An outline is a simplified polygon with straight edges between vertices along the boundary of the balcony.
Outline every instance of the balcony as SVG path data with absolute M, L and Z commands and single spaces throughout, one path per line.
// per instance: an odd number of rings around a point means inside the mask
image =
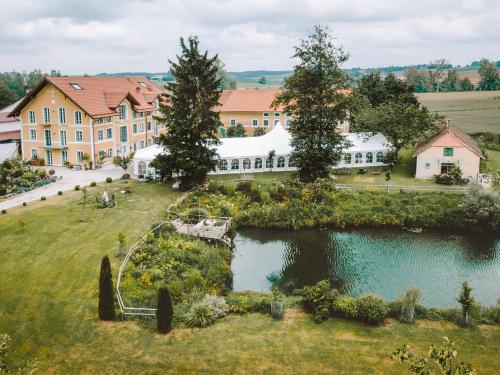
M 53 125 L 50 121 L 49 123 L 43 123 L 39 124 L 44 127 L 45 127 Z
M 58 150 L 63 150 L 68 148 L 67 144 L 63 145 L 60 144 L 60 142 L 53 142 L 49 145 L 45 144 L 44 147 L 45 149 Z

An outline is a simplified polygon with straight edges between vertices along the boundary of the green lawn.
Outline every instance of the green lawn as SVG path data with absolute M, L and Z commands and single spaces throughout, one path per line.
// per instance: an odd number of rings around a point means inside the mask
M 131 181 L 132 193 L 123 200 L 119 197 L 117 209 L 90 210 L 88 223 L 79 223 L 82 216 L 81 192 L 72 192 L 24 207 L 13 209 L 0 216 L 0 331 L 12 335 L 15 361 L 35 356 L 40 360 L 40 373 L 59 373 L 63 374 L 86 373 L 92 374 L 185 373 L 201 372 L 217 374 L 226 373 L 289 373 L 402 374 L 402 367 L 388 360 L 389 353 L 398 345 L 407 342 L 424 354 L 430 342 L 438 343 L 442 334 L 456 339 L 462 359 L 469 361 L 483 374 L 495 374 L 499 365 L 500 327 L 483 326 L 468 331 L 448 323 L 421 322 L 415 327 L 392 322 L 383 327 L 373 328 L 354 322 L 337 320 L 315 325 L 309 316 L 290 309 L 284 322 L 277 322 L 264 315 L 231 316 L 206 329 L 176 329 L 168 336 L 157 336 L 150 326 L 136 321 L 105 323 L 96 320 L 97 281 L 101 256 L 109 253 L 115 277 L 120 260 L 113 256 L 117 235 L 120 231 L 126 234 L 127 244 L 134 242 L 137 236 L 159 219 L 168 203 L 179 195 L 163 185 L 141 185 Z M 120 182 L 114 182 L 106 188 L 119 187 Z M 102 192 L 103 184 L 90 190 Z
M 447 116 L 454 123 L 467 132 L 487 132 L 500 133 L 500 91 L 475 91 L 471 92 L 428 93 L 417 94 L 419 101 L 433 111 L 435 111 Z

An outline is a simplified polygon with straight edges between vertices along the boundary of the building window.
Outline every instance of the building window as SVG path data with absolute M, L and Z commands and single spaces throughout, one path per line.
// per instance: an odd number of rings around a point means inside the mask
M 82 124 L 82 113 L 80 111 L 76 111 L 74 114 L 75 120 L 75 124 L 77 125 Z
M 35 124 L 36 120 L 35 119 L 35 112 L 32 110 L 31 109 L 28 113 L 29 123 L 34 124 Z
M 230 126 L 236 126 L 236 119 L 232 118 L 234 119 L 230 119 Z
M 66 115 L 65 108 L 61 108 L 61 106 L 58 110 L 59 118 L 59 124 L 64 125 L 66 124 Z
M 275 112 L 274 115 L 275 117 L 279 117 L 280 115 L 280 113 L 279 112 Z
M 53 163 L 53 157 L 52 150 L 46 150 L 46 161 L 47 165 L 52 165 Z
M 234 170 L 238 170 L 239 168 L 239 160 L 237 159 L 233 159 L 231 162 L 231 169 Z
M 67 137 L 66 130 L 61 130 L 60 133 L 60 142 L 61 146 L 66 146 L 67 144 Z
M 256 119 L 252 120 L 252 125 L 253 127 L 257 127 L 258 125 L 258 121 L 259 120 Z
M 34 148 L 32 149 L 31 150 L 31 159 L 34 160 L 38 159 L 38 155 L 37 151 L 39 151 L 35 148 Z
M 344 163 L 347 164 L 351 164 L 352 160 L 352 155 L 350 154 L 344 154 Z
M 110 159 L 113 155 L 113 150 L 112 148 L 108 148 L 107 153 L 107 154 Z
M 51 131 L 49 130 L 45 130 L 45 145 L 47 146 L 51 146 Z
M 218 165 L 218 169 L 221 170 L 227 170 L 227 161 L 223 159 L 219 161 Z
M 144 132 L 144 123 L 140 123 L 139 126 L 139 132 L 142 132 L 140 133 Z
M 250 159 L 246 158 L 243 161 L 243 169 L 250 169 L 251 167 L 251 163 Z
M 268 127 L 269 125 L 269 119 L 264 119 L 263 121 L 263 125 L 264 127 Z
M 127 142 L 127 126 L 121 126 L 120 129 L 120 142 Z
M 382 152 L 378 152 L 376 156 L 376 162 L 379 163 L 383 163 L 384 161 L 384 154 Z
M 370 152 L 366 154 L 366 163 L 373 163 L 373 153 Z
M 36 130 L 34 129 L 30 129 L 30 139 L 32 140 L 36 140 L 37 138 L 36 134 Z
M 151 123 L 149 120 L 147 123 L 147 131 L 151 131 Z
M 77 83 L 70 83 L 70 85 L 71 85 L 73 89 L 78 90 L 82 90 L 82 87 Z
M 453 148 L 444 148 L 443 155 L 443 156 L 448 157 L 452 157 L 453 155 Z
M 140 147 L 141 149 L 145 147 L 145 143 L 144 140 L 141 140 L 140 143 Z
M 66 164 L 68 161 L 68 154 L 67 150 L 61 150 L 61 161 L 62 165 Z
M 274 122 L 274 126 L 276 126 L 279 122 L 280 124 L 280 120 L 279 119 L 275 119 Z
M 127 118 L 127 109 L 126 105 L 120 105 L 118 108 L 119 119 L 122 120 L 126 120 Z
M 78 142 L 83 142 L 83 135 L 82 131 L 78 130 L 75 133 L 75 141 Z
M 262 160 L 261 158 L 257 158 L 255 159 L 254 168 L 257 169 L 262 169 Z
M 430 162 L 426 162 L 425 165 L 425 169 L 430 169 L 431 165 L 431 163 Z
M 264 112 L 263 115 L 263 117 L 269 117 L 269 112 Z
M 361 163 L 362 163 L 362 154 L 360 153 L 356 153 L 355 156 L 355 162 L 356 164 Z
M 112 130 L 114 129 L 110 128 L 107 128 L 106 131 L 106 135 L 107 139 L 111 139 L 112 137 Z
M 454 163 L 442 163 L 441 166 L 441 174 L 449 174 L 454 166 Z
M 98 132 L 98 141 L 103 141 L 104 139 L 104 133 L 102 129 L 99 129 Z
M 285 158 L 283 157 L 278 157 L 277 162 L 277 166 L 278 168 L 282 168 L 285 167 Z
M 291 120 L 289 119 L 287 119 L 285 123 L 286 128 L 289 128 L 291 125 Z
M 133 134 L 136 134 L 138 132 L 137 129 L 137 124 L 133 124 Z
M 50 109 L 48 107 L 44 107 L 43 110 L 43 119 L 45 124 L 50 124 Z
M 83 160 L 83 151 L 76 151 L 76 156 L 77 162 L 82 162 Z
M 274 163 L 273 162 L 273 158 L 266 158 L 266 168 L 268 169 L 272 168 Z

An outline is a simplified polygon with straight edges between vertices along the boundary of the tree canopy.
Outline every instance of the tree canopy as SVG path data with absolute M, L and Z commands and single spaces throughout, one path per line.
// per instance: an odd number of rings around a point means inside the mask
M 317 178 L 328 176 L 331 166 L 336 164 L 340 159 L 342 150 L 345 145 L 344 137 L 336 132 L 337 123 L 345 120 L 348 106 L 348 102 L 345 93 L 347 87 L 348 79 L 341 67 L 348 59 L 348 54 L 334 44 L 334 38 L 329 34 L 328 29 L 320 26 L 315 26 L 314 31 L 307 39 L 301 41 L 299 46 L 295 46 L 295 52 L 293 56 L 298 62 L 292 74 L 284 80 L 283 90 L 275 99 L 273 106 L 283 105 L 285 112 L 290 112 L 294 114 L 290 127 L 292 151 L 291 159 L 298 169 L 298 175 L 302 181 L 313 181 Z
M 197 37 L 189 37 L 187 41 L 180 39 L 181 53 L 177 58 L 177 62 L 169 61 L 171 65 L 170 71 L 175 80 L 166 84 L 167 93 L 163 95 L 163 100 L 160 104 L 160 115 L 155 118 L 166 126 L 166 133 L 159 136 L 159 144 L 164 147 L 165 152 L 154 159 L 152 164 L 163 174 L 170 177 L 173 173 L 179 175 L 180 189 L 187 190 L 201 183 L 205 180 L 207 173 L 215 169 L 217 156 L 215 146 L 219 144 L 218 133 L 221 123 L 218 112 L 214 110 L 218 104 L 221 93 L 221 79 L 217 78 L 218 72 L 217 55 L 208 58 L 208 52 L 200 53 L 199 48 L 199 41 Z
M 241 137 L 246 137 L 247 135 L 245 129 L 241 123 L 238 123 L 238 124 L 234 126 L 230 126 L 227 130 L 226 134 L 228 138 Z
M 496 90 L 500 89 L 500 78 L 499 71 L 495 64 L 487 59 L 482 59 L 480 62 L 479 72 L 481 79 L 479 85 L 480 90 L 489 91 Z

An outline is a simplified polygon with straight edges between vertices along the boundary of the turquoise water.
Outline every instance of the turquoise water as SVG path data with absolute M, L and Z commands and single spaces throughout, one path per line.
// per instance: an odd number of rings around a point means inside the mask
M 295 288 L 315 283 L 327 278 L 338 288 L 351 295 L 357 295 L 369 292 L 378 294 L 389 300 L 393 300 L 402 294 L 409 285 L 420 288 L 423 298 L 422 305 L 448 307 L 457 305 L 455 300 L 464 279 L 473 286 L 473 294 L 482 305 L 494 305 L 500 296 L 500 239 L 484 235 L 479 236 L 430 233 L 416 233 L 388 230 L 366 230 L 344 231 L 327 230 L 271 231 L 245 230 L 238 233 L 235 239 L 235 256 L 232 263 L 234 277 L 233 290 L 250 290 L 266 291 L 270 289 L 272 282 L 277 282 L 285 292 L 290 292 Z

